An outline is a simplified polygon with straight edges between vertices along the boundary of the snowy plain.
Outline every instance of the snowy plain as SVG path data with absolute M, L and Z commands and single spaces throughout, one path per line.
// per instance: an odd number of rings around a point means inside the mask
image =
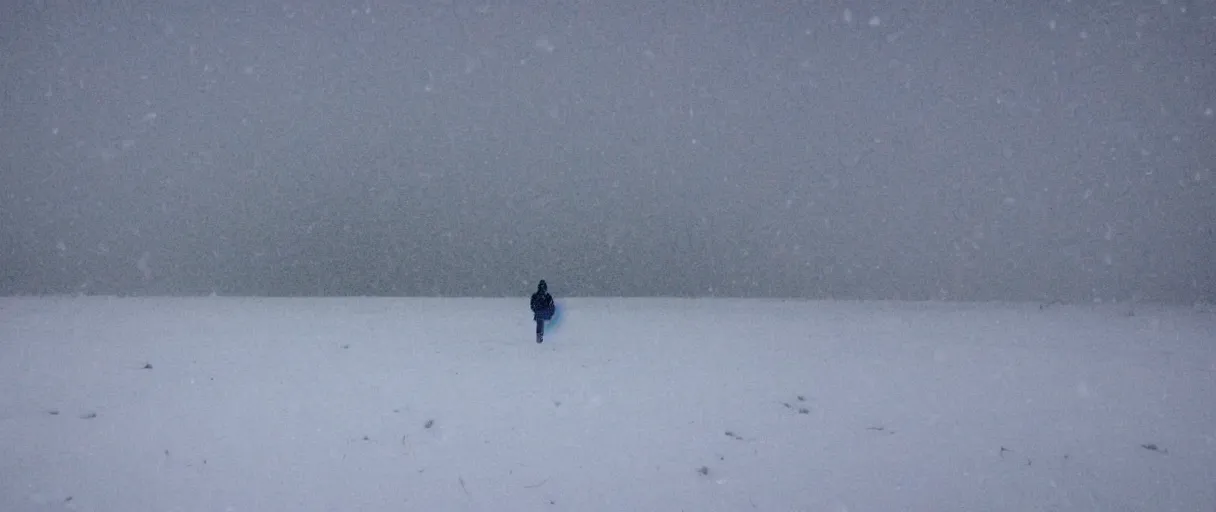
M 541 346 L 534 342 L 526 299 L 288 298 L 64 298 L 0 298 L 0 511 L 332 511 L 597 510 L 1014 511 L 1216 511 L 1216 313 L 1195 307 L 1137 306 L 676 299 L 566 299 L 562 323 Z

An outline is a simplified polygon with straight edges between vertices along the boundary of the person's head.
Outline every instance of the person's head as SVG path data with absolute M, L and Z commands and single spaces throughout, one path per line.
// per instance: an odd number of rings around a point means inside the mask
M 545 280 L 540 280 L 538 286 L 538 291 L 542 292 L 546 292 L 547 290 L 547 284 Z

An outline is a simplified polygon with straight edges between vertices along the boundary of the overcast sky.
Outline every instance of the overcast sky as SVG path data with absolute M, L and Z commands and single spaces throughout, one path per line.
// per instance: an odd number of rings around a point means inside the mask
M 360 295 L 523 295 L 544 277 L 558 295 L 685 295 L 984 300 L 1212 300 L 1216 292 L 1216 3 L 1190 1 L 714 1 L 429 2 L 419 1 L 15 1 L 0 6 L 0 293 Z

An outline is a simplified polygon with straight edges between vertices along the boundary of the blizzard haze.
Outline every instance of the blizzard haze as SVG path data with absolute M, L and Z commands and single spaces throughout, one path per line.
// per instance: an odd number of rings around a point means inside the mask
M 332 295 L 520 295 L 544 277 L 559 295 L 701 295 L 978 300 L 1210 300 L 1216 292 L 1216 187 L 1211 163 L 1216 161 L 1216 4 L 1209 2 L 684 2 L 519 3 L 423 2 L 5 2 L 0 17 L 0 293 Z

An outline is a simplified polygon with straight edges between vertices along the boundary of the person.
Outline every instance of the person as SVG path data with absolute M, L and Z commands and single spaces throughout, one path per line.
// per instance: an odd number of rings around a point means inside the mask
M 544 323 L 552 318 L 555 312 L 555 305 L 552 297 L 548 292 L 547 284 L 545 280 L 540 280 L 538 286 L 537 290 L 531 297 L 530 306 L 533 313 L 536 324 L 536 343 L 543 343 Z

